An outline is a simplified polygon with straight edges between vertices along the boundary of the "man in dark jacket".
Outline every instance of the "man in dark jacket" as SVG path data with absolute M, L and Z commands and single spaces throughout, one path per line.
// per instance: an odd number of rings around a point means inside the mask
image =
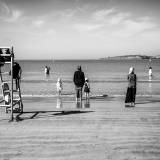
M 14 62 L 13 69 L 13 79 L 15 79 L 16 89 L 17 90 L 18 90 L 20 86 L 19 87 L 20 83 L 19 85 L 20 81 L 22 72 L 21 66 L 18 64 L 20 63 Z M 11 76 L 11 71 L 9 73 Z
M 76 93 L 76 99 L 77 101 L 79 97 L 81 102 L 82 98 L 82 89 L 85 82 L 85 78 L 84 73 L 81 69 L 81 66 L 78 66 L 77 69 L 77 71 L 75 71 L 73 80 L 75 85 Z

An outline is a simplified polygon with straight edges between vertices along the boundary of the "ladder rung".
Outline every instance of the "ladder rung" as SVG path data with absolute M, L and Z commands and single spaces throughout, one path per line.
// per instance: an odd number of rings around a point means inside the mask
M 11 61 L 4 61 L 6 62 L 2 63 L 0 61 L 0 64 L 5 64 L 3 63 L 8 64 L 11 64 Z
M 10 57 L 11 56 L 11 52 L 10 54 L 0 54 L 0 56 L 5 57 Z
M 3 104 L 5 105 L 0 105 L 0 107 L 11 107 L 11 105 L 7 105 Z
M 6 61 L 5 64 L 10 64 L 12 62 L 10 61 Z
M 5 46 L 1 46 L 0 49 L 11 49 L 11 47 Z
M 17 93 L 15 92 L 19 93 L 21 91 L 17 90 L 13 90 L 13 92 L 14 92 Z M 11 92 L 11 90 L 4 90 L 5 94 L 7 92 Z
M 7 91 L 7 93 L 11 91 L 12 90 L 5 90 L 2 92 L 6 93 Z
M 17 92 L 18 94 L 19 90 L 13 90 L 13 92 Z
M 5 83 L 11 83 L 11 81 L 7 80 L 9 81 L 5 81 L 1 82 L 4 84 Z
M 13 101 L 20 101 L 20 98 L 16 98 L 18 99 L 13 99 Z
M 6 74 L 9 74 L 9 72 L 1 72 L 0 74 L 4 74 L 2 75 Z

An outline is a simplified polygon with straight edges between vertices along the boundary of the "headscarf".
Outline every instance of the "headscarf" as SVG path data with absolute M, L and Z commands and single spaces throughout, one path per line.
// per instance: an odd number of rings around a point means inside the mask
M 129 74 L 134 73 L 134 68 L 132 67 L 130 67 L 129 72 Z

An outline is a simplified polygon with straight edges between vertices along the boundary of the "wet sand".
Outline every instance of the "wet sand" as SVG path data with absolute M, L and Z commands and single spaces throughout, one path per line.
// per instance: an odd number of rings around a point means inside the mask
M 97 100 L 93 99 L 88 103 L 83 102 L 82 106 L 78 105 L 78 109 L 74 100 L 62 100 L 62 102 L 55 99 L 47 98 L 34 98 L 24 99 L 24 114 L 15 114 L 15 117 L 20 121 L 8 122 L 11 114 L 5 114 L 4 109 L 0 107 L 0 159 L 5 160 L 45 160 L 97 160 L 160 160 L 160 98 L 150 97 L 146 98 L 142 97 L 143 98 L 137 98 L 137 102 L 136 107 L 124 107 L 124 98 L 113 98 L 99 99 Z

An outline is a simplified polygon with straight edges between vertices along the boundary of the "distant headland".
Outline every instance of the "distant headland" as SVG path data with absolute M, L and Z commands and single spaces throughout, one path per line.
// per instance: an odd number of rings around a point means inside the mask
M 110 57 L 100 58 L 100 60 L 105 60 L 109 59 L 114 60 L 122 60 L 120 59 L 124 60 L 122 59 L 128 59 L 126 60 L 131 59 L 149 59 L 147 60 L 154 59 L 160 59 L 160 55 L 154 56 L 140 55 L 125 55 L 121 56 L 114 56 L 112 57 L 108 56 Z

